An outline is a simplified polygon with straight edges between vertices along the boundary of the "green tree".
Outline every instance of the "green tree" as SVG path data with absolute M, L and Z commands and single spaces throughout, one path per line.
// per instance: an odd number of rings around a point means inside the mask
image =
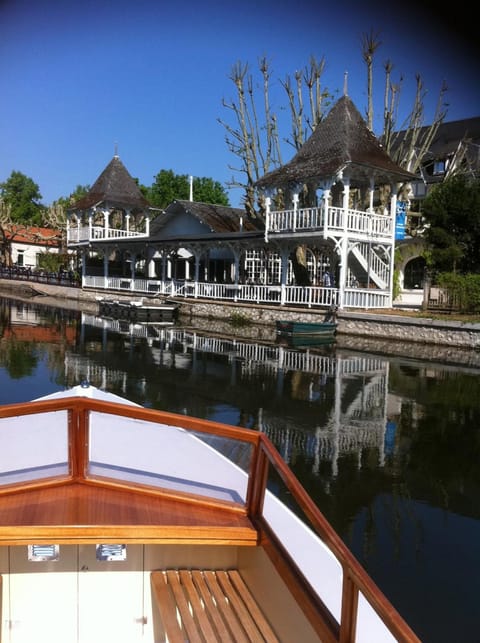
M 66 214 L 69 207 L 79 200 L 89 192 L 91 186 L 85 185 L 77 185 L 74 191 L 67 197 L 60 197 L 49 206 L 44 212 L 43 221 L 46 227 L 52 228 L 62 231 L 62 233 L 66 231 Z
M 45 210 L 44 206 L 40 202 L 42 196 L 39 190 L 39 186 L 30 178 L 18 171 L 12 171 L 10 177 L 4 182 L 0 184 L 0 198 L 9 209 L 10 216 L 13 223 L 19 224 L 40 225 L 42 221 L 43 214 Z
M 147 189 L 146 197 L 152 204 L 163 209 L 176 199 L 187 200 L 190 198 L 190 183 L 188 175 L 182 175 L 176 174 L 171 170 L 161 170 L 156 176 L 154 182 L 151 187 Z M 220 183 L 210 178 L 204 177 L 193 177 L 193 187 L 192 185 L 193 199 L 198 202 L 201 202 L 222 205 L 229 205 L 229 200 L 226 192 Z
M 422 205 L 422 213 L 427 224 L 425 238 L 429 246 L 428 263 L 430 269 L 441 272 L 480 273 L 480 179 L 472 179 L 464 174 L 456 174 L 444 181 L 429 192 Z
M 76 202 L 86 195 L 90 189 L 90 185 L 80 185 L 80 184 L 76 186 L 75 190 L 65 197 L 59 197 L 55 202 L 54 200 L 53 207 L 58 205 L 62 207 L 64 211 L 65 211 Z

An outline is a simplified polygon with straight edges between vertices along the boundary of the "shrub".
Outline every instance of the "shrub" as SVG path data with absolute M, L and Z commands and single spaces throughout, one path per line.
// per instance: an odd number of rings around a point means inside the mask
M 440 273 L 437 278 L 437 282 L 440 287 L 447 289 L 451 298 L 452 305 L 457 308 L 463 313 L 480 313 L 480 275 L 470 273 L 465 275 L 461 275 L 457 273 Z
M 252 323 L 251 319 L 244 315 L 240 313 L 232 313 L 229 319 L 229 322 L 232 326 L 237 328 L 251 325 Z

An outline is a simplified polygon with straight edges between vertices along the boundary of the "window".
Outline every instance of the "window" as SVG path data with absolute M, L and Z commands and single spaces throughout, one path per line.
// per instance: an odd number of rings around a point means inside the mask
M 438 160 L 434 162 L 434 167 L 433 171 L 434 175 L 444 174 L 445 172 L 445 161 L 443 160 Z
M 426 194 L 426 187 L 425 183 L 421 182 L 414 182 L 416 183 L 412 183 L 412 188 L 414 196 L 418 198 L 419 197 L 424 197 Z

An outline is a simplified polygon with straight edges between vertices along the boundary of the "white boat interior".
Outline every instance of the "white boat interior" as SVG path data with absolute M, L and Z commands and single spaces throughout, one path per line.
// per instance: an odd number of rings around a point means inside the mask
M 260 432 L 145 408 L 86 384 L 27 403 L 0 406 L 0 642 L 29 643 L 39 640 L 60 643 L 211 641 L 359 641 L 418 641 L 417 637 L 361 567 L 320 512 L 266 436 Z

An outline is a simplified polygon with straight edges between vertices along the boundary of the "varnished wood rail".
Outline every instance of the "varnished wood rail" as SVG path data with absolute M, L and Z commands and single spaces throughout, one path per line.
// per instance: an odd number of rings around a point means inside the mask
M 312 623 L 322 620 L 322 640 L 352 643 L 356 640 L 357 617 L 360 594 L 364 597 L 399 643 L 420 643 L 418 638 L 361 566 L 328 522 L 287 465 L 266 435 L 256 431 L 176 414 L 163 412 L 134 405 L 120 404 L 83 397 L 53 399 L 0 407 L 0 418 L 43 413 L 64 409 L 68 411 L 69 437 L 69 473 L 60 480 L 30 481 L 26 483 L 6 485 L 0 492 L 1 497 L 30 489 L 62 484 L 66 481 L 83 483 L 87 477 L 90 413 L 95 412 L 181 427 L 187 430 L 238 440 L 251 445 L 252 453 L 245 504 L 224 502 L 211 499 L 189 500 L 201 504 L 208 508 L 217 507 L 226 511 L 241 511 L 258 533 L 258 539 L 291 590 L 301 587 L 302 599 L 300 605 Z M 343 568 L 343 585 L 340 623 L 336 622 L 309 583 L 307 573 L 299 569 L 282 548 L 281 535 L 274 533 L 263 513 L 263 506 L 270 469 L 275 470 L 303 513 L 305 521 L 328 547 Z M 142 485 L 130 483 L 121 485 L 121 490 L 125 492 L 133 490 L 158 496 L 162 494 L 175 498 L 171 491 L 159 489 L 141 489 Z M 160 581 L 166 586 L 165 576 L 152 576 L 152 586 L 156 595 L 167 592 Z M 81 539 L 85 537 L 83 522 L 83 531 L 75 525 L 75 538 Z M 171 579 L 166 579 L 178 590 L 180 579 L 172 574 Z M 55 542 L 55 534 L 49 532 L 49 542 Z M 66 527 L 55 523 L 58 533 Z M 13 533 L 10 544 L 15 544 Z M 74 542 L 74 537 L 70 536 L 69 542 Z M 184 621 L 189 621 L 186 611 Z M 200 612 L 197 617 L 200 623 Z

